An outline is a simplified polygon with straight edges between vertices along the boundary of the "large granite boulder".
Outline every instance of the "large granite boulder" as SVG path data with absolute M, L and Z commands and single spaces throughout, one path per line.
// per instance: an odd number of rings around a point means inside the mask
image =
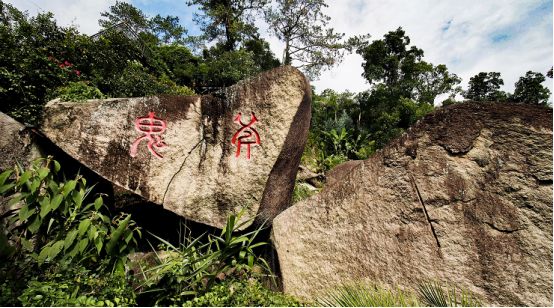
M 120 186 L 189 219 L 217 227 L 224 227 L 226 216 L 245 208 L 244 220 L 256 216 L 259 221 L 269 220 L 289 206 L 296 173 L 306 140 L 311 116 L 311 89 L 307 80 L 299 71 L 291 67 L 282 67 L 264 73 L 226 89 L 218 97 L 208 96 L 175 97 L 169 96 L 63 102 L 55 99 L 46 105 L 44 121 L 41 131 L 60 148 L 103 177 Z
M 272 235 L 277 252 L 285 292 L 310 297 L 339 284 L 357 279 L 414 289 L 420 281 L 438 280 L 477 292 L 488 305 L 511 305 L 552 306 L 552 108 L 511 104 L 463 104 L 439 109 L 422 120 L 400 138 L 357 166 L 345 166 L 350 171 L 334 178 L 334 185 L 324 188 L 322 192 L 289 208 L 274 219 Z

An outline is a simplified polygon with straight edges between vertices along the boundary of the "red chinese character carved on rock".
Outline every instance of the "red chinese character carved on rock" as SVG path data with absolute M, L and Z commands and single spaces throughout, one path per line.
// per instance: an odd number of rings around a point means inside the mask
M 158 153 L 157 153 L 155 149 L 159 149 L 168 145 L 162 140 L 161 134 L 166 130 L 166 125 L 165 121 L 156 117 L 155 116 L 154 112 L 149 112 L 148 117 L 140 117 L 135 120 L 135 130 L 140 133 L 144 134 L 135 140 L 131 146 L 130 151 L 131 157 L 136 157 L 139 145 L 142 140 L 148 140 L 147 146 L 152 155 L 156 156 L 157 158 L 161 159 L 164 157 Z
M 251 145 L 260 145 L 260 138 L 258 133 L 254 127 L 252 127 L 258 120 L 253 112 L 251 114 L 251 118 L 248 124 L 243 123 L 241 119 L 242 114 L 239 112 L 235 118 L 234 121 L 242 126 L 233 136 L 231 141 L 237 148 L 235 156 L 238 157 L 240 156 L 242 144 L 247 146 L 247 159 L 250 159 L 250 153 Z

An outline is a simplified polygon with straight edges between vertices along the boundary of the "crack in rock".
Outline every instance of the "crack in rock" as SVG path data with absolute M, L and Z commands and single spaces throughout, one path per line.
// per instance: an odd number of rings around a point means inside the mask
M 508 234 L 523 230 L 525 228 L 507 229 L 503 229 L 499 228 L 492 223 L 487 222 L 483 222 L 491 228 L 497 231 L 502 233 L 506 233 Z
M 181 172 L 187 160 L 195 149 L 205 140 L 203 139 L 197 142 L 197 143 L 187 154 L 178 170 L 171 178 L 167 186 L 166 187 L 162 200 L 162 206 L 165 202 L 165 199 L 168 192 L 169 188 L 176 176 L 178 174 Z
M 433 220 L 431 220 L 424 203 L 418 187 L 416 182 L 412 175 L 410 175 L 411 180 L 417 193 L 418 199 L 422 207 L 428 223 L 431 229 L 432 234 L 436 241 L 437 246 L 439 250 L 439 255 L 441 246 L 438 237 L 434 228 L 433 223 L 432 225 Z

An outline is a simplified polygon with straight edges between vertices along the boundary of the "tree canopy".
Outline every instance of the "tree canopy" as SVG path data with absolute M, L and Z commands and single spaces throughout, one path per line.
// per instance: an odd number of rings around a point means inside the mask
M 426 103 L 433 104 L 436 97 L 440 94 L 449 94 L 454 95 L 460 91 L 458 84 L 462 81 L 459 77 L 449 72 L 444 64 L 436 66 L 422 60 L 424 53 L 422 49 L 410 45 L 410 39 L 401 27 L 396 30 L 386 33 L 383 40 L 375 40 L 370 44 L 357 50 L 364 60 L 362 66 L 364 70 L 363 75 L 371 85 L 382 85 L 387 88 L 391 96 L 407 98 Z
M 546 105 L 550 96 L 550 92 L 548 88 L 544 87 L 541 83 L 545 81 L 545 76 L 541 73 L 536 72 L 528 71 L 525 76 L 520 77 L 520 78 L 515 84 L 515 88 L 514 93 L 511 98 L 515 102 L 519 102 L 531 104 Z
M 476 75 L 470 78 L 468 90 L 463 93 L 465 98 L 474 101 L 505 101 L 507 98 L 507 94 L 499 89 L 504 83 L 501 77 L 499 72 L 481 72 Z
M 239 43 L 258 35 L 258 30 L 253 21 L 254 17 L 268 2 L 268 0 L 190 0 L 187 5 L 198 5 L 201 13 L 195 13 L 195 20 L 198 24 L 203 32 L 202 37 L 209 41 L 217 41 L 221 43 L 225 51 L 234 51 Z
M 329 26 L 330 17 L 324 14 L 322 10 L 327 6 L 324 0 L 276 0 L 265 10 L 265 17 L 270 27 L 270 33 L 285 44 L 281 61 L 285 65 L 294 65 L 304 71 L 309 77 L 314 78 L 320 75 L 321 71 L 340 63 L 346 49 L 349 49 L 354 41 L 343 41 L 344 34 L 335 32 L 333 28 Z

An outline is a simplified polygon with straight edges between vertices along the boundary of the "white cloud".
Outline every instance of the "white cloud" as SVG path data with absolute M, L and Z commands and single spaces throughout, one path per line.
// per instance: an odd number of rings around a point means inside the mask
M 543 1 L 493 1 L 473 0 L 469 1 L 437 0 L 414 1 L 343 0 L 339 1 L 328 1 L 329 7 L 325 12 L 332 17 L 331 25 L 338 31 L 351 35 L 371 33 L 373 39 L 381 39 L 384 34 L 402 26 L 412 43 L 425 51 L 425 60 L 435 64 L 446 64 L 450 71 L 463 78 L 462 87 L 466 87 L 470 77 L 482 71 L 499 71 L 505 83 L 504 91 L 513 91 L 514 83 L 529 70 L 539 71 L 544 74 L 552 65 L 552 17 L 551 6 L 547 6 L 544 11 L 533 12 Z M 339 90 L 363 91 L 369 87 L 361 75 L 362 58 L 358 55 L 353 54 L 346 57 L 342 64 L 323 74 L 319 80 L 312 82 L 319 91 L 328 88 Z M 491 38 L 495 35 L 509 35 L 505 41 L 494 44 Z M 545 84 L 552 90 L 552 80 L 548 78 Z M 448 26 L 448 31 L 441 30 Z
M 98 24 L 101 12 L 108 10 L 111 5 L 115 4 L 115 0 L 31 0 L 6 0 L 6 2 L 12 4 L 21 11 L 28 11 L 29 15 L 33 16 L 40 12 L 52 12 L 59 25 L 64 26 L 75 25 L 79 31 L 85 34 L 92 35 L 99 31 L 100 27 Z

